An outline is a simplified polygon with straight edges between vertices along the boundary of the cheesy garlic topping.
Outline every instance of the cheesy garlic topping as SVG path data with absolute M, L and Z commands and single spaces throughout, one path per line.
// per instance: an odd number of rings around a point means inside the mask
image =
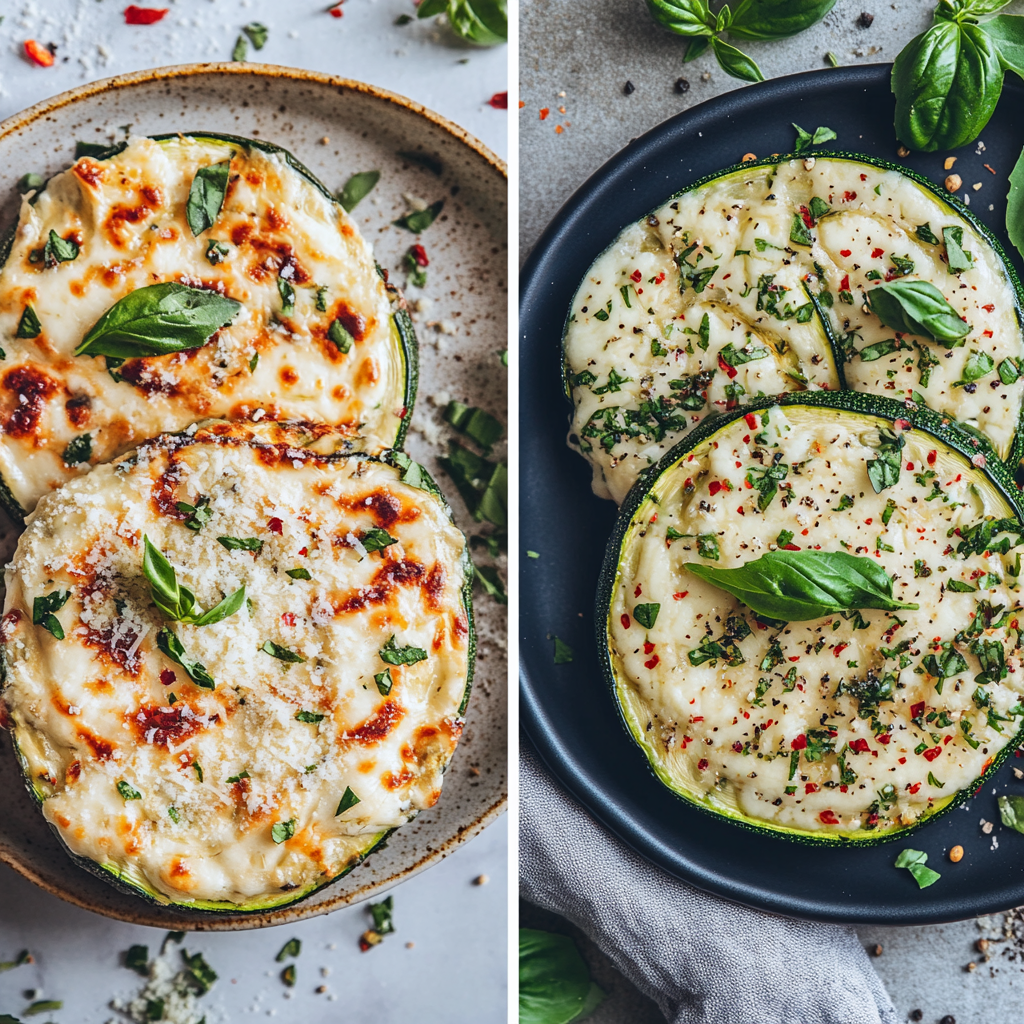
M 663 782 L 680 794 L 720 813 L 782 831 L 867 838 L 910 825 L 944 806 L 975 781 L 1017 733 L 1024 713 L 1021 637 L 1020 554 L 1024 525 L 983 469 L 922 430 L 858 413 L 796 404 L 741 415 L 662 472 L 632 516 L 623 538 L 607 621 L 609 656 L 625 721 Z M 732 569 L 777 550 L 845 553 L 874 561 L 892 578 L 894 599 L 920 608 L 892 611 L 853 608 L 823 618 L 785 623 L 759 619 L 737 598 L 686 570 L 692 562 Z M 869 466 L 899 443 L 897 480 L 876 494 L 869 477 Z
M 410 472 L 347 450 L 348 435 L 319 424 L 219 424 L 160 437 L 43 497 L 30 519 L 7 572 L 2 637 L 6 683 L 0 704 L 42 811 L 72 853 L 159 900 L 204 909 L 254 909 L 293 901 L 347 870 L 388 833 L 435 803 L 460 734 L 472 660 L 465 543 L 440 495 L 402 480 Z M 168 559 L 179 585 L 194 593 L 197 615 L 245 587 L 239 610 L 208 626 L 176 620 L 157 606 L 143 565 L 145 538 Z
M 620 502 L 638 476 L 708 413 L 737 407 L 760 395 L 839 386 L 836 360 L 843 363 L 848 388 L 924 403 L 984 432 L 1004 458 L 1012 447 L 1024 397 L 1024 348 L 1014 286 L 998 253 L 965 219 L 935 194 L 905 175 L 848 158 L 810 158 L 736 170 L 676 197 L 624 232 L 595 262 L 574 298 L 564 342 L 566 371 L 574 405 L 570 442 L 594 465 L 594 491 Z M 922 280 L 934 285 L 972 328 L 959 347 L 947 348 L 929 338 L 898 334 L 867 310 L 866 295 L 873 286 L 898 279 Z M 954 274 L 949 257 L 949 230 L 953 245 L 969 254 L 970 268 Z
M 84 471 L 165 430 L 178 430 L 205 417 L 314 420 L 337 425 L 373 451 L 392 446 L 407 404 L 405 363 L 385 290 L 370 249 L 345 211 L 288 162 L 284 152 L 267 152 L 247 144 L 184 136 L 165 140 L 133 138 L 122 152 L 103 160 L 85 157 L 24 199 L 12 246 L 0 275 L 0 473 L 15 502 L 30 511 L 40 496 Z M 238 315 L 200 347 L 165 355 L 131 358 L 119 365 L 103 356 L 73 354 L 89 331 L 116 302 L 144 287 L 167 281 L 213 291 L 241 303 Z M 187 217 L 188 198 L 197 171 L 230 160 L 224 201 L 211 227 L 194 236 Z M 75 257 L 58 260 L 46 245 L 54 236 Z

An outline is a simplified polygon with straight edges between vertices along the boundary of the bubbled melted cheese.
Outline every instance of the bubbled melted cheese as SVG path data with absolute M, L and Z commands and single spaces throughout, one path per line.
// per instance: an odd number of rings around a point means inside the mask
M 782 829 L 863 837 L 906 826 L 941 807 L 975 780 L 1019 730 L 1024 683 L 1017 626 L 1021 606 L 1014 547 L 1007 553 L 956 554 L 957 529 L 1014 513 L 981 471 L 925 433 L 908 431 L 899 482 L 876 495 L 866 474 L 885 422 L 861 415 L 798 407 L 769 410 L 767 426 L 753 413 L 723 428 L 660 476 L 634 516 L 623 543 L 608 621 L 611 660 L 626 720 L 663 781 L 682 794 L 724 813 Z M 792 534 L 789 544 L 803 550 L 842 551 L 876 560 L 895 581 L 893 597 L 920 610 L 863 610 L 859 618 L 839 615 L 772 628 L 760 625 L 739 600 L 684 570 L 691 561 L 731 569 L 777 548 L 783 530 Z M 975 679 L 983 670 L 970 644 L 976 640 L 999 641 L 1005 654 L 1006 677 L 979 687 Z M 788 474 L 764 512 L 757 508 L 758 491 L 746 484 L 777 456 Z M 751 631 L 736 642 L 743 660 L 689 658 L 704 642 L 746 632 L 737 619 Z M 926 657 L 955 649 L 968 667 L 941 683 L 922 666 Z M 892 696 L 873 710 L 850 691 L 891 674 Z M 637 622 L 637 604 L 661 605 L 652 629 Z M 970 592 L 948 589 L 954 579 Z
M 176 430 L 205 417 L 319 420 L 365 436 L 367 451 L 392 446 L 405 404 L 405 366 L 391 321 L 388 298 L 369 249 L 347 214 L 276 153 L 187 137 L 161 142 L 139 137 L 109 160 L 82 159 L 49 181 L 44 192 L 23 201 L 13 247 L 0 276 L 0 333 L 6 357 L 0 364 L 0 473 L 19 505 L 30 511 L 40 496 L 84 470 L 62 458 L 70 441 L 88 433 L 93 463 L 103 462 L 162 430 Z M 111 377 L 104 357 L 72 355 L 90 329 L 112 305 L 136 289 L 166 280 L 218 291 L 243 305 L 235 319 L 200 348 L 165 356 L 129 360 Z M 195 238 L 185 218 L 190 187 L 198 168 L 231 159 L 229 187 L 216 224 Z M 81 246 L 77 259 L 50 267 L 35 257 L 53 230 Z M 15 337 L 25 306 L 32 306 L 43 330 L 34 340 Z M 349 353 L 342 353 L 326 333 L 337 318 L 355 339 Z M 279 279 L 295 288 L 294 313 L 284 314 Z M 227 247 L 227 255 L 215 266 L 205 257 L 211 241 Z M 325 290 L 318 310 L 318 286 Z
M 384 834 L 434 804 L 461 730 L 469 667 L 469 620 L 463 601 L 465 543 L 438 497 L 403 483 L 397 469 L 356 456 L 319 456 L 302 430 L 217 426 L 201 429 L 194 438 L 165 436 L 45 497 L 31 518 L 9 569 L 3 633 L 7 683 L 3 697 L 29 780 L 42 800 L 43 812 L 73 853 L 89 859 L 165 901 L 212 907 L 265 906 L 293 899 L 351 867 Z M 144 534 L 163 551 L 204 610 L 244 585 L 251 605 L 217 624 L 201 627 L 166 621 L 153 604 L 141 564 Z M 167 625 L 216 681 L 216 689 L 203 689 L 156 647 L 157 634 Z M 33 600 L 60 589 L 72 595 L 57 615 L 67 636 L 61 641 L 32 623 Z M 419 647 L 428 657 L 414 664 L 388 666 L 379 654 L 393 635 L 398 648 Z M 186 527 L 175 502 L 195 503 L 205 494 L 212 516 L 197 532 Z M 370 529 L 386 530 L 398 543 L 369 553 L 362 541 Z M 263 540 L 260 553 L 224 549 L 218 536 Z M 259 649 L 269 640 L 303 657 L 300 663 L 285 663 Z M 275 843 L 273 826 L 293 822 L 295 836 Z M 388 669 L 392 684 L 386 696 L 374 678 Z M 336 814 L 348 789 L 359 802 Z M 126 800 L 117 787 L 122 781 L 141 796 Z M 289 578 L 292 568 L 306 568 L 311 580 Z M 312 723 L 295 719 L 301 711 L 324 717 Z

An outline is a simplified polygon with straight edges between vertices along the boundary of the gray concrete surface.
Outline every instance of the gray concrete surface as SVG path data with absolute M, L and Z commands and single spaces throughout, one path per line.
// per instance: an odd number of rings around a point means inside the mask
M 684 41 L 658 28 L 647 16 L 644 0 L 521 0 L 520 58 L 521 118 L 520 255 L 522 260 L 561 205 L 596 169 L 632 139 L 677 112 L 744 84 L 722 73 L 710 53 L 684 66 Z M 874 963 L 904 1020 L 914 1010 L 922 1010 L 922 1024 L 937 1024 L 947 1014 L 959 1024 L 1021 1024 L 1024 1020 L 1024 942 L 992 941 L 986 963 L 974 946 L 979 937 L 1002 935 L 1003 918 L 980 927 L 975 920 L 934 927 L 859 929 L 864 945 L 883 947 Z M 934 0 L 841 0 L 822 22 L 795 38 L 775 42 L 742 44 L 769 78 L 824 66 L 830 50 L 842 65 L 893 60 L 903 46 L 930 23 Z M 557 919 L 558 929 L 574 934 L 609 998 L 591 1019 L 596 1024 L 647 1024 L 661 1019 L 656 1007 L 637 992 L 583 936 Z M 523 920 L 535 927 L 545 927 L 538 911 L 527 907 Z M 862 11 L 875 15 L 869 29 L 855 24 Z M 690 83 L 686 93 L 675 92 L 675 81 L 682 76 Z M 1014 2 L 1004 13 L 1024 14 L 1024 3 Z M 635 90 L 627 95 L 623 87 L 630 81 Z

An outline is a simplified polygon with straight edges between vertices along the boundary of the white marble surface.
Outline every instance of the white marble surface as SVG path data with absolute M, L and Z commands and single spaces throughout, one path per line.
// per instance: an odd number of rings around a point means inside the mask
M 327 0 L 172 0 L 141 4 L 171 8 L 162 22 L 144 28 L 124 25 L 122 0 L 36 0 L 0 5 L 0 118 L 66 89 L 118 73 L 171 64 L 228 59 L 243 24 L 258 20 L 270 28 L 268 43 L 256 57 L 265 62 L 317 70 L 372 83 L 413 98 L 466 128 L 503 158 L 507 156 L 507 113 L 486 105 L 491 95 L 506 88 L 507 47 L 485 50 L 465 45 L 431 22 L 394 25 L 399 14 L 415 12 L 411 0 L 347 0 L 341 20 L 326 14 Z M 365 908 L 355 907 L 293 926 L 238 934 L 204 934 L 186 942 L 187 948 L 201 950 L 221 978 L 203 1002 L 209 1024 L 266 1017 L 315 1024 L 351 1019 L 444 1021 L 448 1024 L 495 1024 L 506 1019 L 507 826 L 503 819 L 442 863 L 393 890 L 397 933 L 366 954 L 359 952 L 358 937 L 370 924 Z M 31 1020 L 99 1024 L 117 1016 L 106 1006 L 112 997 L 136 994 L 142 980 L 119 965 L 119 954 L 135 942 L 158 948 L 164 934 L 94 916 L 47 895 L 6 868 L 0 867 L 0 961 L 28 947 L 37 963 L 0 974 L 0 1013 L 20 1014 L 28 1004 L 25 990 L 38 989 L 38 998 L 63 999 L 64 1010 Z M 293 935 L 304 942 L 294 991 L 282 985 L 274 955 Z M 21 56 L 27 38 L 57 45 L 57 63 L 50 69 L 34 67 Z M 485 886 L 472 883 L 482 873 L 490 878 Z M 464 999 L 469 978 L 472 1000 Z

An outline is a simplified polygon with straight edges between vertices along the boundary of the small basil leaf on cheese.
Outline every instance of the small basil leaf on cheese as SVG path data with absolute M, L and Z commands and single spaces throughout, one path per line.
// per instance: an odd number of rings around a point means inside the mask
M 963 229 L 961 225 L 944 227 L 942 233 L 947 255 L 949 272 L 956 274 L 973 269 L 974 263 L 973 256 L 962 248 L 963 240 Z
M 248 779 L 251 777 L 249 771 L 244 770 L 239 773 L 226 779 L 226 783 L 231 784 L 239 783 L 243 779 Z
M 179 811 L 175 806 L 171 805 L 167 810 L 168 815 L 175 824 L 179 824 L 181 819 Z
M 169 627 L 163 627 L 157 635 L 157 646 L 169 659 L 178 664 L 183 668 L 191 680 L 201 687 L 208 689 L 215 689 L 216 683 L 204 666 L 196 660 L 188 656 L 179 638 Z
M 417 234 L 427 229 L 441 212 L 445 203 L 443 199 L 435 202 L 425 209 L 412 211 L 392 223 L 395 225 Z
M 351 212 L 360 201 L 373 190 L 380 178 L 380 172 L 376 170 L 359 172 L 351 176 L 337 196 L 338 201 L 347 212 Z
M 245 550 L 257 553 L 261 551 L 264 544 L 263 540 L 256 538 L 240 538 L 228 536 L 221 536 L 216 539 L 222 546 L 229 550 Z
M 1001 795 L 998 799 L 999 812 L 1002 824 L 1024 834 L 1024 796 L 1016 795 Z
M 198 616 L 192 616 L 187 621 L 198 627 L 213 625 L 234 614 L 240 609 L 245 601 L 245 588 L 244 586 L 223 599 L 219 603 Z
M 320 722 L 326 717 L 324 714 L 312 712 L 304 710 L 301 710 L 294 716 L 297 721 L 310 724 L 315 724 Z
M 16 330 L 16 337 L 22 339 L 33 339 L 39 336 L 41 332 L 41 324 L 31 305 L 26 305 L 23 311 Z
M 124 956 L 124 966 L 142 976 L 147 978 L 149 971 L 149 951 L 147 946 L 138 944 L 130 946 Z
M 1014 357 L 1007 357 L 998 364 L 997 372 L 1003 384 L 1008 385 L 1015 383 L 1022 374 L 1022 361 Z
M 868 608 L 888 610 L 917 609 L 917 605 L 896 601 L 892 595 L 893 581 L 879 564 L 871 559 L 839 552 L 803 551 L 773 551 L 731 570 L 687 562 L 686 569 L 715 586 L 732 594 L 757 613 L 789 622 L 813 619 L 844 611 Z
M 367 552 L 382 551 L 391 545 L 397 543 L 397 538 L 392 537 L 385 529 L 375 527 L 368 530 L 364 533 L 360 539 L 363 546 Z
M 293 651 L 285 647 L 267 639 L 259 649 L 260 651 L 286 663 L 298 663 L 305 662 L 306 658 Z
M 189 981 L 197 990 L 200 995 L 204 994 L 209 991 L 213 984 L 218 978 L 217 974 L 205 960 L 201 953 L 189 954 L 182 949 L 182 958 L 189 976 Z
M 151 587 L 151 597 L 159 609 L 170 619 L 201 627 L 215 624 L 238 611 L 245 600 L 245 587 L 240 588 L 208 610 L 196 612 L 195 595 L 187 588 L 179 585 L 174 568 L 162 553 L 149 540 L 147 535 L 144 539 L 145 548 L 143 564 L 143 570 Z
M 449 403 L 443 416 L 451 425 L 477 443 L 489 455 L 491 447 L 502 437 L 503 427 L 498 420 L 481 408 L 468 406 L 454 400 Z
M 382 672 L 374 675 L 374 681 L 381 696 L 388 696 L 393 686 L 393 682 L 390 671 L 390 667 Z
M 259 360 L 259 353 L 255 352 L 249 361 L 248 365 L 249 367 L 250 373 L 254 373 L 258 364 Z
M 90 461 L 92 453 L 92 439 L 90 433 L 85 433 L 73 439 L 65 448 L 62 457 L 66 465 L 72 466 Z
M 243 27 L 243 31 L 257 51 L 262 49 L 267 40 L 269 31 L 267 27 L 261 23 L 257 22 L 251 22 Z
M 202 767 L 198 761 L 194 761 L 192 765 L 197 777 L 197 779 L 201 784 L 204 780 L 204 775 Z
M 273 825 L 271 832 L 274 843 L 281 844 L 294 836 L 296 823 L 294 818 L 287 821 L 279 822 Z
M 883 427 L 880 433 L 879 443 L 876 448 L 877 458 L 866 461 L 869 479 L 876 494 L 898 482 L 902 465 L 901 452 L 905 445 L 905 438 Z
M 927 243 L 936 245 L 940 244 L 940 239 L 935 235 L 930 226 L 929 221 L 916 227 L 915 234 L 919 240 Z
M 806 226 L 800 213 L 794 213 L 792 220 L 790 232 L 790 241 L 796 244 L 810 246 L 814 244 L 814 239 L 810 232 L 809 228 Z
M 635 605 L 633 609 L 634 619 L 647 629 L 653 628 L 657 619 L 660 608 L 660 603 L 647 603 Z
M 56 590 L 47 595 L 35 598 L 33 602 L 33 624 L 41 626 L 51 633 L 58 641 L 64 639 L 65 633 L 61 624 L 54 613 L 63 607 L 70 597 L 70 591 L 64 591 Z
M 282 307 L 281 312 L 285 315 L 292 315 L 294 311 L 295 292 L 292 284 L 280 276 L 277 281 L 277 286 L 282 302 Z
M 964 387 L 972 384 L 992 372 L 995 367 L 994 361 L 988 353 L 972 350 L 964 366 L 962 379 L 953 383 L 952 387 Z
M 230 167 L 230 159 L 200 168 L 196 173 L 191 184 L 186 209 L 187 220 L 194 236 L 198 236 L 214 224 L 222 208 L 227 189 Z
M 29 191 L 38 190 L 45 184 L 45 179 L 40 175 L 34 172 L 28 172 L 20 178 L 16 184 L 16 188 L 19 193 L 23 194 Z
M 316 286 L 316 296 L 315 305 L 317 310 L 321 312 L 327 312 L 327 303 L 326 298 L 328 290 L 327 286 Z
M 216 266 L 223 262 L 230 252 L 230 248 L 225 244 L 216 240 L 211 239 L 208 244 L 205 255 L 208 262 L 212 265 Z
M 347 787 L 340 801 L 336 812 L 336 816 L 341 814 L 357 804 L 361 802 L 359 797 L 354 793 L 351 787 Z
M 957 313 L 935 286 L 925 281 L 898 280 L 873 287 L 867 294 L 867 301 L 870 311 L 876 315 L 884 325 L 898 331 L 930 338 L 949 348 L 958 347 L 972 328 Z
M 125 801 L 134 800 L 139 800 L 143 797 L 141 793 L 124 780 L 119 780 L 116 785 L 117 791 Z
M 286 575 L 293 579 L 310 580 L 312 579 L 311 575 L 308 570 L 303 567 L 298 567 L 292 569 L 286 570 Z
M 185 502 L 176 502 L 176 507 L 179 511 L 187 514 L 184 524 L 189 530 L 198 531 L 209 522 L 213 515 L 212 510 L 208 507 L 209 499 L 206 495 L 201 495 L 195 505 Z
M 929 854 L 908 848 L 901 851 L 895 862 L 895 867 L 908 869 L 921 889 L 927 887 L 938 881 L 941 875 L 925 865 Z
M 426 651 L 411 645 L 402 647 L 397 644 L 395 635 L 393 633 L 379 652 L 379 658 L 387 664 L 395 666 L 413 664 L 427 659 L 428 655 Z
M 297 938 L 292 938 L 286 942 L 275 958 L 276 962 L 283 962 L 290 957 L 299 957 L 301 950 L 301 941 Z
M 55 267 L 58 263 L 73 261 L 77 258 L 80 252 L 78 244 L 72 239 L 61 238 L 54 230 L 50 230 L 47 242 L 44 247 L 43 254 L 44 263 L 49 267 Z
M 351 334 L 338 318 L 332 321 L 327 333 L 328 338 L 332 341 L 343 354 L 347 354 L 351 350 L 353 342 L 353 338 Z
M 90 330 L 75 351 L 75 355 L 101 355 L 123 359 L 162 355 L 203 346 L 215 332 L 229 323 L 241 308 L 240 303 L 209 290 L 199 289 L 172 282 L 166 282 L 145 287 L 129 293 L 111 307 Z

